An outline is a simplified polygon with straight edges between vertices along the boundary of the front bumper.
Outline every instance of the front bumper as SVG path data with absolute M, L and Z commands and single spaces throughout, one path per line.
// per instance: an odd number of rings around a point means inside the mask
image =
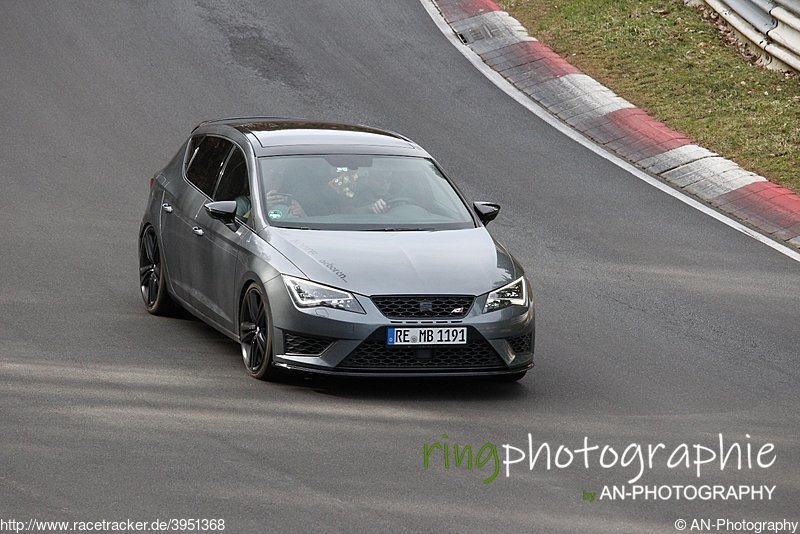
M 535 327 L 535 315 L 533 303 L 527 307 L 515 306 L 484 314 L 485 295 L 477 297 L 467 315 L 460 319 L 403 320 L 386 318 L 369 297 L 354 295 L 366 313 L 362 314 L 322 307 L 300 309 L 293 304 L 280 276 L 266 283 L 273 324 L 273 365 L 286 369 L 344 376 L 404 377 L 497 376 L 517 373 L 532 368 Z M 384 340 L 387 327 L 450 327 L 463 326 L 468 328 L 468 345 L 404 347 L 386 347 Z

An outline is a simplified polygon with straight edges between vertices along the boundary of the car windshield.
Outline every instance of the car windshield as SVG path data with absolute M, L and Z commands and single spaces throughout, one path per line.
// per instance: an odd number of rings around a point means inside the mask
M 385 231 L 462 229 L 475 227 L 474 219 L 464 202 L 430 159 L 416 157 L 339 154 L 326 155 L 276 156 L 259 158 L 262 201 L 269 223 L 274 226 L 293 228 L 347 230 L 381 230 Z

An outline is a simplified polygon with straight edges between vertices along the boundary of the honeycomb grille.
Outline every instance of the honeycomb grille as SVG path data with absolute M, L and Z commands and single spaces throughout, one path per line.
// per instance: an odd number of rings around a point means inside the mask
M 531 352 L 532 346 L 532 338 L 531 334 L 524 335 L 507 339 L 508 342 L 514 352 L 518 354 Z
M 376 296 L 371 299 L 385 317 L 392 319 L 427 318 L 443 318 L 454 319 L 466 317 L 475 297 L 469 296 Z
M 297 354 L 318 355 L 325 351 L 331 344 L 331 340 L 305 336 L 289 333 L 284 333 L 284 351 L 288 354 Z
M 388 347 L 380 341 L 366 340 L 338 366 L 339 369 L 358 368 L 406 370 L 411 369 L 506 369 L 505 365 L 492 347 L 484 340 L 470 342 L 466 345 L 452 346 L 443 346 L 428 348 L 406 347 Z

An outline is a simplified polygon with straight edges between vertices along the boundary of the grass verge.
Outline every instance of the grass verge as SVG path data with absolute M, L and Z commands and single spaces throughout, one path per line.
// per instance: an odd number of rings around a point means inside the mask
M 765 70 L 748 62 L 728 31 L 720 30 L 716 16 L 709 11 L 685 6 L 681 0 L 500 0 L 499 4 L 526 27 L 530 34 L 552 48 L 577 67 L 659 120 L 694 139 L 697 143 L 773 181 L 800 192 L 800 81 L 797 77 Z

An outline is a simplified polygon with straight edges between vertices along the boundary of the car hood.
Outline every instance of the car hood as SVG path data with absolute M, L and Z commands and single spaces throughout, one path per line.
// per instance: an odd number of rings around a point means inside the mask
M 383 232 L 379 231 L 322 231 L 289 229 L 272 227 L 263 230 L 263 237 L 303 272 L 308 279 L 363 295 L 396 294 L 456 294 L 479 295 L 508 283 L 521 274 L 521 269 L 503 247 L 496 242 L 484 228 L 460 230 Z

